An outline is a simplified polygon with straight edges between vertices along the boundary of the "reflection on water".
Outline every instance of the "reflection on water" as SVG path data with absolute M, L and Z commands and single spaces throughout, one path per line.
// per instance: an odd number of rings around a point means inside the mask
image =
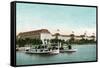
M 69 62 L 85 61 L 95 61 L 96 59 L 96 45 L 94 44 L 90 45 L 92 44 L 87 44 L 89 45 L 75 45 L 72 47 L 77 49 L 77 51 L 76 52 L 70 53 L 60 53 L 56 55 L 42 54 L 27 54 L 24 52 L 17 52 L 16 55 L 16 64 L 18 65 L 22 65 L 35 64 L 39 64 L 54 63 Z

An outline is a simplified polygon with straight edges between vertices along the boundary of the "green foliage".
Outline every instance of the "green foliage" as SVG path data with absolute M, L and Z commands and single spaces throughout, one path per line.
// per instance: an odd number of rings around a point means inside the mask
M 24 47 L 24 46 L 26 43 L 27 42 L 23 39 L 18 39 L 17 41 L 16 39 L 16 44 L 20 45 L 18 46 L 20 47 Z
M 61 39 L 58 39 L 54 38 L 56 39 L 52 39 L 51 38 L 50 43 L 60 43 L 61 41 Z
M 18 39 L 16 40 L 16 44 L 20 45 L 18 46 L 20 47 L 24 47 L 26 44 L 31 45 L 38 45 L 42 44 L 42 40 L 38 39 L 33 39 L 27 38 L 25 39 Z
M 45 42 L 47 41 L 47 45 L 50 41 L 50 43 L 55 43 L 53 44 L 57 43 L 57 44 L 61 43 L 62 48 L 64 44 L 68 44 L 67 45 L 70 43 L 71 44 L 85 44 L 96 43 L 95 39 L 94 41 L 94 37 L 93 35 L 93 39 L 90 40 L 86 39 L 83 38 L 85 36 L 81 36 L 82 38 L 83 39 L 78 40 L 74 39 L 73 34 L 72 36 L 69 40 L 65 41 L 66 40 L 56 39 L 57 38 L 53 39 L 48 40 L 50 39 L 44 39 L 44 43 Z M 40 45 L 43 44 L 42 40 L 40 39 L 33 39 L 28 38 L 24 39 L 16 39 L 16 44 L 20 46 L 18 47 L 23 47 L 27 44 L 28 45 L 34 45 L 32 46 L 36 45 Z

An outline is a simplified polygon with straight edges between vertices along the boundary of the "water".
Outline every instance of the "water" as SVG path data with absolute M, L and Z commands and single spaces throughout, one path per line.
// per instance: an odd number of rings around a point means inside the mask
M 72 62 L 85 61 L 95 61 L 96 59 L 96 45 L 94 44 L 90 45 L 92 44 L 87 44 L 89 45 L 74 45 L 73 48 L 77 49 L 77 51 L 72 53 L 60 53 L 56 55 L 51 55 L 41 54 L 43 55 L 37 54 L 27 54 L 23 52 L 16 52 L 16 64 L 19 65 L 26 65 L 35 64 L 39 64 L 54 63 L 68 62 Z

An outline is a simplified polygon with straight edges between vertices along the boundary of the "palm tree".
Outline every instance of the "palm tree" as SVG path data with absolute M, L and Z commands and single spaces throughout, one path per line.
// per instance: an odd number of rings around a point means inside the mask
M 32 43 L 30 42 L 33 41 L 29 38 L 26 38 L 25 40 L 26 44 L 30 46 L 30 48 Z
M 32 39 L 32 43 L 31 41 L 32 45 L 38 45 L 43 44 L 42 40 L 38 39 Z
M 95 41 L 95 33 L 91 33 L 94 35 L 91 36 L 93 41 Z
M 39 43 L 38 42 L 39 45 L 44 43 L 42 41 L 41 39 L 38 39 Z
M 26 43 L 24 39 L 19 39 L 18 38 L 17 43 L 19 46 L 20 47 L 24 47 L 24 46 Z
M 44 44 L 46 44 L 46 39 L 44 39 Z
M 74 42 L 75 38 L 74 39 L 75 35 L 74 34 L 70 34 L 70 37 L 69 42 L 72 43 Z
M 47 43 L 48 45 L 50 40 L 48 39 L 47 39 Z
M 80 35 L 80 36 L 82 39 L 83 41 L 85 36 L 86 35 Z

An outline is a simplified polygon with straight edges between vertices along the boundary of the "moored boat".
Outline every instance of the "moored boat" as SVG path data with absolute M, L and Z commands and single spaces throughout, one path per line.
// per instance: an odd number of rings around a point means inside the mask
M 67 49 L 65 50 L 60 50 L 61 53 L 68 52 L 76 52 L 78 50 L 76 49 Z
M 56 54 L 60 53 L 59 50 L 60 49 L 56 46 L 57 47 L 53 46 L 49 48 L 49 47 L 44 48 L 46 47 L 44 46 L 43 45 L 41 49 L 41 47 L 37 48 L 32 48 L 25 51 L 26 53 L 33 54 Z
M 48 50 L 36 49 L 30 49 L 26 51 L 26 53 L 33 54 L 48 54 L 50 52 Z

